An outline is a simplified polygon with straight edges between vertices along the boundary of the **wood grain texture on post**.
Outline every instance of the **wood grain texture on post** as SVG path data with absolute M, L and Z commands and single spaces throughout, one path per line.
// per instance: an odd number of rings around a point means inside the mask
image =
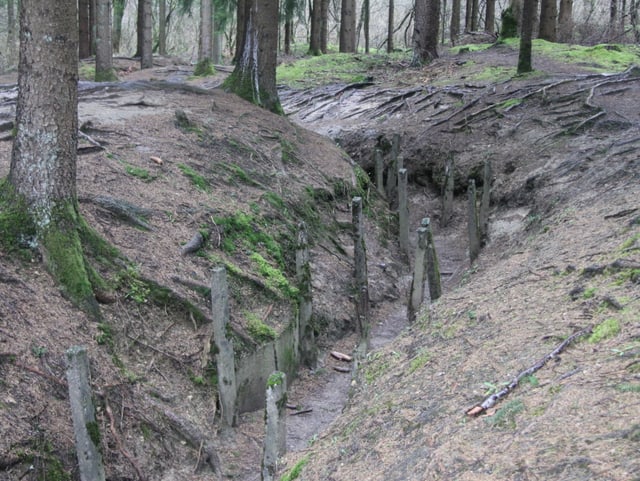
M 262 470 L 262 481 L 271 481 L 276 480 L 278 459 L 286 453 L 286 419 L 285 410 L 287 402 L 287 387 L 286 374 L 279 371 L 274 371 L 267 380 L 266 393 L 265 420 L 265 431 Z
M 479 224 L 476 200 L 476 188 L 474 179 L 469 179 L 468 192 L 468 226 L 469 252 L 470 262 L 473 263 L 478 256 L 480 249 L 479 228 Z
M 452 157 L 446 162 L 443 190 L 443 199 L 441 219 L 441 226 L 447 226 L 452 216 L 453 210 L 454 184 L 454 161 Z
M 368 279 L 365 238 L 364 233 L 362 214 L 362 197 L 354 197 L 352 200 L 352 218 L 354 241 L 354 282 L 356 305 L 357 328 L 362 340 L 368 343 L 369 327 L 369 320 Z
M 66 374 L 68 383 L 69 395 L 80 477 L 81 481 L 105 481 L 105 473 L 99 448 L 100 442 L 100 435 L 99 426 L 96 421 L 90 383 L 90 372 L 89 361 L 86 346 L 73 346 L 66 351 L 67 363 L 67 369 Z
M 383 159 L 382 152 L 379 148 L 375 148 L 374 153 L 374 162 L 376 185 L 377 191 L 383 198 L 386 194 L 384 184 L 384 163 Z
M 308 367 L 313 367 L 317 359 L 317 352 L 314 333 L 311 323 L 313 307 L 311 275 L 309 246 L 308 245 L 308 235 L 305 222 L 301 222 L 298 227 L 298 233 L 296 253 L 296 274 L 299 292 L 299 310 L 298 341 L 300 359 L 303 364 Z
M 429 218 L 423 218 L 421 224 L 427 230 L 426 235 L 426 243 L 425 266 L 429 289 L 430 301 L 433 302 L 437 300 L 442 294 L 441 279 L 438 259 L 432 232 L 431 223 Z
M 424 226 L 417 229 L 418 239 L 416 248 L 414 270 L 411 287 L 408 314 L 409 321 L 413 323 L 417 312 L 424 301 L 424 290 L 426 277 L 425 258 L 427 245 L 426 241 L 427 235 L 427 230 Z
M 216 359 L 218 378 L 218 389 L 220 401 L 222 421 L 228 426 L 235 426 L 237 422 L 237 384 L 235 368 L 235 359 L 233 345 L 226 335 L 226 326 L 230 319 L 228 287 L 225 267 L 220 266 L 213 268 L 211 284 L 211 295 L 214 341 L 218 351 Z
M 398 203 L 399 225 L 399 245 L 401 254 L 406 258 L 408 258 L 409 250 L 409 222 L 408 199 L 408 179 L 407 170 L 403 168 L 398 171 Z

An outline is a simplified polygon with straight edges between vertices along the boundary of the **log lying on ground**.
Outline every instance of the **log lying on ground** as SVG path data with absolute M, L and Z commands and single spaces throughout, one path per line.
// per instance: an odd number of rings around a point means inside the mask
M 352 356 L 336 351 L 331 351 L 330 354 L 333 357 L 338 360 L 346 362 L 351 362 L 352 360 Z
M 108 211 L 118 218 L 136 227 L 149 231 L 155 230 L 148 224 L 146 218 L 151 216 L 152 212 L 151 210 L 134 205 L 126 201 L 107 196 L 97 196 L 93 198 L 80 198 L 79 202 L 90 202 Z
M 554 358 L 575 340 L 583 336 L 591 333 L 592 327 L 590 326 L 573 334 L 555 348 L 553 351 L 546 355 L 530 367 L 519 373 L 505 388 L 498 392 L 493 394 L 485 399 L 482 403 L 467 410 L 466 414 L 473 417 L 478 416 L 485 412 L 499 402 L 503 398 L 504 398 L 516 388 L 522 379 L 531 375 L 540 369 L 550 360 Z

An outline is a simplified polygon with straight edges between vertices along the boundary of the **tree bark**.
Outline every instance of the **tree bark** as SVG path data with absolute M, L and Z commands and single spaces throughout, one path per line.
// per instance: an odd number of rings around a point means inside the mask
M 485 26 L 485 30 L 489 33 L 495 33 L 495 0 L 486 0 Z
M 167 29 L 166 14 L 166 0 L 159 0 L 158 13 L 159 18 L 158 20 L 159 24 L 158 33 L 158 51 L 159 55 L 163 56 L 167 54 L 166 43 L 166 33 Z
M 365 49 L 365 53 L 368 54 L 370 53 L 370 0 L 363 0 L 363 25 L 364 31 Z
M 573 0 L 560 0 L 560 4 L 558 20 L 558 41 L 565 43 L 570 43 L 572 39 L 573 28 L 572 15 Z
M 113 81 L 118 80 L 113 68 L 111 29 L 111 0 L 97 0 L 96 7 L 96 54 L 95 81 L 99 82 L 106 81 Z
M 87 58 L 91 56 L 91 35 L 90 12 L 90 0 L 78 0 L 79 12 L 79 57 L 82 59 Z
M 461 0 L 452 0 L 452 6 L 450 28 L 450 38 L 452 45 L 456 45 L 460 32 L 460 20 Z
M 33 222 L 31 237 L 40 250 L 48 269 L 59 282 L 69 298 L 98 319 L 99 311 L 89 282 L 79 235 L 80 221 L 77 208 L 76 182 L 78 51 L 78 5 L 76 0 L 61 0 L 55 3 L 38 0 L 22 0 L 20 8 L 20 30 L 19 91 L 16 112 L 16 132 L 10 165 L 9 182 L 17 199 L 16 204 L 22 205 Z
M 237 24 L 236 29 L 236 40 L 235 53 L 233 59 L 233 63 L 238 64 L 243 55 L 245 39 L 245 33 L 246 25 L 249 14 L 249 10 L 251 6 L 251 0 L 237 0 L 236 19 Z
M 414 39 L 413 56 L 412 65 L 416 66 L 430 62 L 438 57 L 437 49 L 439 25 L 440 5 L 440 0 L 416 0 L 415 7 Z
M 521 35 L 517 71 L 518 75 L 532 71 L 532 39 L 533 23 L 538 0 L 524 0 L 524 4 L 522 12 L 521 29 Z
M 540 23 L 538 37 L 551 42 L 557 41 L 557 29 L 556 25 L 558 12 L 557 7 L 556 0 L 541 0 Z
M 233 72 L 224 83 L 224 87 L 245 99 L 272 112 L 283 114 L 276 87 L 276 69 L 278 38 L 278 2 L 274 0 L 247 0 L 250 8 L 244 29 L 244 46 L 240 57 Z
M 199 41 L 198 60 L 199 62 L 208 61 L 210 62 L 212 58 L 212 0 L 201 0 L 200 9 L 200 30 Z
M 330 0 L 321 0 L 321 16 L 322 20 L 320 38 L 320 42 L 321 52 L 325 55 L 328 51 L 328 20 L 329 4 Z
M 14 0 L 7 0 L 7 24 L 6 67 L 10 68 L 16 65 L 17 58 L 16 53 L 17 49 L 16 26 L 15 5 Z
M 139 0 L 139 8 L 141 11 L 140 15 L 141 27 L 141 36 L 138 38 L 141 43 L 141 69 L 153 68 L 152 49 L 152 4 L 151 0 Z
M 339 51 L 343 53 L 355 53 L 356 49 L 356 0 L 342 0 L 339 42 Z
M 310 40 L 309 55 L 316 56 L 322 54 L 321 45 L 322 17 L 322 0 L 313 0 L 311 13 Z
M 392 53 L 394 49 L 394 0 L 389 0 L 388 9 L 388 13 L 387 36 L 387 53 Z

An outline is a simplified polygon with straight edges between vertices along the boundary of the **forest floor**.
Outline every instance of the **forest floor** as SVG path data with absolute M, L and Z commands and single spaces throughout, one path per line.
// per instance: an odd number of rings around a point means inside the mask
M 98 413 L 109 479 L 136 479 L 135 463 L 149 480 L 215 480 L 202 452 L 205 440 L 216 446 L 224 478 L 259 480 L 263 412 L 244 413 L 236 430 L 223 430 L 216 419 L 215 389 L 201 363 L 206 329 L 179 306 L 153 303 L 142 280 L 151 280 L 205 311 L 208 303 L 189 286 L 206 286 L 212 265 L 224 258 L 249 271 L 251 267 L 243 248 L 228 257 L 221 249 L 225 234 L 213 219 L 240 211 L 258 213 L 279 229 L 306 213 L 294 209 L 311 186 L 321 222 L 339 226 L 312 248 L 315 313 L 323 322 L 322 353 L 316 370 L 301 370 L 289 393 L 290 403 L 313 411 L 288 417 L 288 453 L 281 470 L 303 463 L 302 480 L 387 479 L 396 480 L 463 479 L 640 479 L 640 164 L 640 77 L 637 70 L 604 75 L 596 64 L 578 65 L 539 56 L 533 74 L 514 78 L 515 50 L 498 46 L 484 51 L 449 55 L 420 70 L 392 61 L 368 72 L 368 82 L 280 91 L 289 119 L 275 117 L 217 89 L 225 73 L 203 79 L 191 78 L 191 68 L 171 59 L 157 59 L 156 68 L 141 73 L 130 60 L 119 60 L 119 85 L 81 84 L 79 114 L 83 133 L 77 174 L 80 208 L 88 222 L 134 264 L 116 277 L 114 302 L 103 306 L 105 323 L 91 323 L 64 299 L 36 257 L 24 261 L 0 251 L 0 480 L 53 479 L 53 471 L 77 476 L 64 376 L 64 350 L 74 344 L 90 347 L 94 385 L 103 395 Z M 300 126 L 330 137 L 370 174 L 374 146 L 387 146 L 395 132 L 402 136 L 400 150 L 409 173 L 411 230 L 427 215 L 433 219 L 445 295 L 407 327 L 405 305 L 411 270 L 397 250 L 393 220 L 372 185 L 366 193 L 373 209 L 367 219 L 367 246 L 374 327 L 371 353 L 351 375 L 337 372 L 329 350 L 351 353 L 355 345 L 350 287 L 351 251 L 349 197 L 335 194 L 336 181 L 357 184 L 352 164 L 331 141 Z M 466 251 L 466 181 L 473 176 L 481 188 L 481 167 L 488 158 L 494 171 L 489 239 L 478 260 L 470 266 Z M 590 326 L 595 329 L 518 386 L 510 396 L 477 419 L 464 414 L 574 332 Z M 240 282 L 233 285 L 232 325 L 245 333 L 249 310 L 275 328 L 287 315 L 286 302 L 263 297 Z M 440 227 L 440 187 L 445 161 L 453 156 L 456 167 L 455 213 L 448 226 Z M 0 78 L 0 125 L 10 120 L 15 110 L 15 78 Z M 204 256 L 181 256 L 180 248 L 201 227 L 214 233 Z M 107 197 L 137 207 L 138 216 L 122 216 L 108 208 Z M 11 145 L 9 135 L 0 142 L 0 176 L 8 173 Z M 183 421 L 170 427 L 167 411 Z M 106 405 L 116 413 L 112 432 Z M 195 424 L 196 442 L 184 433 Z M 176 111 L 185 112 L 187 124 L 176 118 Z

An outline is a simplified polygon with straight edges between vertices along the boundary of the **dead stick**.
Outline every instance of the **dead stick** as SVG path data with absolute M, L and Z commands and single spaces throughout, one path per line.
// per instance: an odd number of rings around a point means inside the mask
M 529 368 L 519 373 L 505 388 L 498 392 L 493 394 L 485 399 L 481 404 L 477 405 L 466 411 L 467 415 L 475 417 L 485 412 L 503 398 L 505 397 L 516 388 L 522 379 L 534 373 L 540 369 L 550 360 L 554 358 L 576 339 L 592 332 L 592 326 L 588 326 L 570 336 L 560 344 L 550 353 L 546 355 Z
M 118 449 L 123 456 L 127 459 L 132 466 L 136 473 L 138 477 L 141 481 L 146 481 L 146 477 L 142 473 L 134 458 L 126 451 L 123 446 L 120 438 L 116 430 L 115 424 L 115 420 L 113 416 L 113 413 L 106 397 L 104 398 L 105 406 L 105 411 L 109 419 L 109 425 L 110 431 L 114 438 Z
M 304 414 L 312 412 L 314 410 L 311 408 L 307 408 L 305 409 L 291 413 L 292 416 Z

